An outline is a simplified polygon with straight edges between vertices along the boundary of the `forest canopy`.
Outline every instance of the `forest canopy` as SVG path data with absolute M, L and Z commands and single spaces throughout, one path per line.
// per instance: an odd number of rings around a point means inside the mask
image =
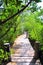
M 25 0 L 25 5 L 21 4 L 22 3 L 24 2 L 22 0 L 13 0 L 11 1 L 9 0 L 8 2 L 7 0 L 4 0 L 3 5 L 4 6 L 4 9 L 1 16 L 0 16 L 0 24 L 2 24 L 2 25 L 0 25 L 0 41 L 2 41 L 5 42 L 6 41 L 6 42 L 13 42 L 15 37 L 16 38 L 17 35 L 19 35 L 20 33 L 19 34 L 16 34 L 17 31 L 17 29 L 22 20 L 21 19 L 19 20 L 20 22 L 18 23 L 17 19 L 18 20 L 18 18 L 20 18 L 21 16 L 20 16 L 22 12 L 22 15 L 24 19 L 26 17 L 26 18 L 28 18 L 28 21 L 30 20 L 30 22 L 33 16 L 33 21 L 35 19 L 34 23 L 36 24 L 34 26 L 38 24 L 38 25 L 41 24 L 40 26 L 43 27 L 43 25 L 42 25 L 43 23 L 41 22 L 42 20 L 38 19 L 38 17 L 40 17 L 43 13 L 42 12 L 43 12 L 43 9 L 41 10 L 40 7 L 37 8 L 37 4 L 36 1 L 38 2 L 38 1 L 40 1 L 40 0 L 37 1 L 37 0 L 35 0 L 34 1 L 33 0 L 32 1 L 30 0 L 30 2 L 27 1 Z M 34 22 L 29 23 L 29 22 L 27 23 L 27 21 L 25 20 L 27 24 L 30 24 Z M 32 37 L 36 37 L 34 36 L 35 34 L 32 32 L 30 34 L 33 33 L 34 35 L 32 35 Z M 25 13 L 26 15 L 25 15 L 25 17 L 24 17 L 24 14 L 23 13 Z M 40 12 L 37 11 L 40 10 Z M 25 12 L 27 12 L 26 14 Z M 28 16 L 27 14 L 29 14 Z M 34 18 L 34 16 L 36 17 Z M 37 20 L 38 22 L 36 22 Z M 27 27 L 29 27 L 29 25 Z M 33 15 L 34 12 L 34 15 Z M 26 4 L 26 3 L 28 3 Z M 28 5 L 30 5 L 28 6 Z M 33 6 L 31 7 L 31 6 Z M 24 12 L 23 11 L 24 10 Z M 32 14 L 32 16 L 31 15 Z M 30 19 L 29 18 L 30 17 Z M 37 36 L 37 37 L 39 37 Z M 3 0 L 2 0 L 3 1 Z M 27 8 L 26 8 L 27 7 Z M 27 11 L 28 11 L 28 12 Z M 30 12 L 29 12 L 30 11 Z M 30 15 L 30 16 L 29 16 Z M 25 22 L 24 22 L 25 23 Z M 36 23 L 35 23 L 36 22 Z M 22 23 L 23 24 L 23 23 Z M 42 24 L 41 24 L 42 23 Z M 22 25 L 23 26 L 23 25 Z M 37 26 L 36 26 L 37 27 Z M 32 27 L 31 27 L 32 28 Z M 28 29 L 29 30 L 29 29 Z M 39 32 L 39 31 L 38 31 Z M 22 33 L 22 32 L 21 32 Z M 14 33 L 15 33 L 15 34 Z M 36 38 L 35 39 L 36 39 Z

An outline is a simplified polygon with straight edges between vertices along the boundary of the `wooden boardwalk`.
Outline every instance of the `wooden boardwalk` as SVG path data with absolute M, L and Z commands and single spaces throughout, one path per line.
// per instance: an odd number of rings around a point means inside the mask
M 15 53 L 11 55 L 11 61 L 13 61 L 7 64 L 8 65 L 41 65 L 40 60 L 36 58 L 38 57 L 35 56 L 35 51 L 32 47 L 30 43 L 30 42 L 26 36 L 26 34 L 24 34 L 20 36 L 15 40 L 13 47 L 13 48 L 15 52 Z

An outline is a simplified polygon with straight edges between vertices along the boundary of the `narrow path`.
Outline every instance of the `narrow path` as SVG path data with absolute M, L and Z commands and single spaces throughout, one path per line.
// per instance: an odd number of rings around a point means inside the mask
M 11 63 L 6 65 L 40 65 L 41 65 L 39 59 L 37 60 L 35 56 L 35 51 L 32 47 L 30 43 L 30 42 L 26 36 L 26 34 L 24 34 L 20 36 L 15 40 L 13 47 L 13 48 L 15 52 L 15 53 L 11 55 L 11 58 L 12 64 Z

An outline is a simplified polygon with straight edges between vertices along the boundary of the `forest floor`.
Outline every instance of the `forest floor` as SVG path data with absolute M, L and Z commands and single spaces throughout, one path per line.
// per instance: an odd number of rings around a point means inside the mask
M 15 54 L 11 54 L 11 61 L 13 62 L 10 62 L 6 65 L 41 65 L 40 62 L 40 60 L 38 59 L 36 59 L 35 52 L 35 50 L 33 49 L 29 40 L 27 37 L 26 33 L 23 34 L 19 36 L 17 36 L 19 37 L 15 39 L 17 40 L 15 40 L 13 45 L 14 53 Z

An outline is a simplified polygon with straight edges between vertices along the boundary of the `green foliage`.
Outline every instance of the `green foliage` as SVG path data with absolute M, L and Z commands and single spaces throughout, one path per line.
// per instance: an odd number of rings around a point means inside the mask
M 0 65 L 1 65 L 3 60 L 5 61 L 5 60 L 8 60 L 9 53 L 8 52 L 4 52 L 3 44 L 7 42 L 13 43 L 16 37 L 16 32 L 15 31 L 16 31 L 16 28 L 18 24 L 16 25 L 17 22 L 16 21 L 17 21 L 18 15 L 14 18 L 10 20 L 6 23 L 4 25 L 0 25 Z M 2 15 L 0 16 L 0 21 L 2 21 L 13 15 L 14 13 L 18 12 L 18 9 L 20 9 L 21 8 L 21 3 L 22 1 L 20 0 L 20 1 L 18 0 L 18 3 L 17 0 L 4 0 L 4 11 L 2 12 Z M 7 30 L 8 30 L 8 31 Z M 6 31 L 7 31 L 7 32 Z
M 4 63 L 2 62 L 8 60 L 8 58 L 10 54 L 10 52 L 9 54 L 6 50 L 6 53 L 1 47 L 0 50 L 0 64 Z
M 25 8 L 25 11 L 24 12 L 16 16 L 16 17 L 10 20 L 6 23 L 2 25 L 0 25 L 0 65 L 2 62 L 3 59 L 6 60 L 8 59 L 9 53 L 6 52 L 4 52 L 4 47 L 3 47 L 4 43 L 8 42 L 13 43 L 15 39 L 18 35 L 22 34 L 24 31 L 27 30 L 30 36 L 31 39 L 35 39 L 35 40 L 38 40 L 40 43 L 43 43 L 43 23 L 42 23 L 42 20 L 38 18 L 39 16 L 43 15 L 43 10 L 40 11 L 40 12 L 35 12 L 35 11 L 37 11 L 37 6 L 36 3 L 31 4 L 34 6 L 32 8 L 29 7 L 27 12 Z M 21 0 L 4 0 L 4 7 L 5 7 L 4 11 L 2 12 L 2 15 L 0 16 L 0 21 L 2 21 L 6 19 L 15 13 L 18 12 L 20 8 L 21 9 L 22 7 L 21 7 L 22 6 L 21 3 L 23 2 Z M 32 12 L 29 13 L 30 9 Z M 37 2 L 41 0 L 37 0 Z M 42 50 L 43 48 L 41 47 Z M 32 13 L 32 12 L 34 12 Z M 36 0 L 35 0 L 36 1 Z M 27 2 L 27 1 L 26 2 Z M 9 29 L 9 30 L 8 29 Z M 8 30 L 8 31 L 7 30 Z M 7 32 L 6 31 L 7 31 Z
M 32 1 L 30 5 L 30 8 L 31 12 L 39 11 L 37 10 L 41 8 L 42 7 L 37 7 L 37 3 L 34 1 Z
M 41 2 L 43 0 L 31 0 L 37 2 Z
M 36 2 L 41 2 L 41 0 L 32 0 Z
M 34 14 L 32 13 L 31 12 L 29 16 L 29 14 L 25 12 L 25 14 L 23 14 L 19 17 L 18 17 L 17 21 L 22 23 L 19 23 L 18 28 L 17 26 L 17 31 L 21 32 L 20 31 L 22 32 L 22 29 L 23 31 L 27 30 L 31 39 L 34 39 L 38 41 L 42 44 L 43 44 L 43 25 L 42 21 L 38 18 L 41 12 L 35 12 Z M 43 48 L 43 45 L 42 47 L 39 49 Z M 22 28 L 23 26 L 23 29 Z

